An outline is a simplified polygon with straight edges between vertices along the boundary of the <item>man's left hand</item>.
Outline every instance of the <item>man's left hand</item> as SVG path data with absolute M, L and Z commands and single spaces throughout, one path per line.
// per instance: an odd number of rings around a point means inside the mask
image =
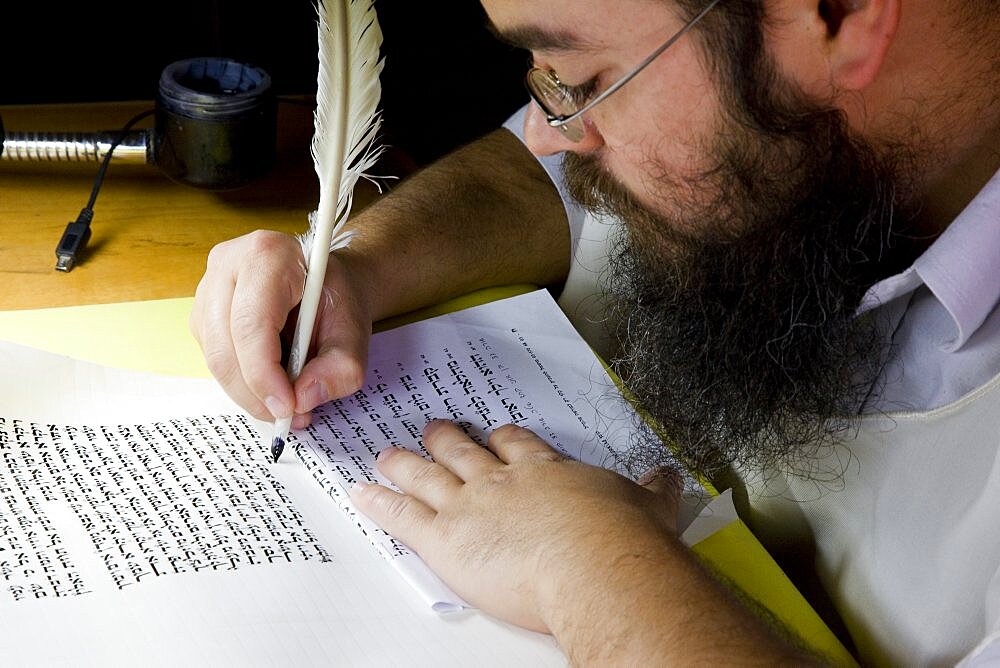
M 593 582 L 608 566 L 633 559 L 638 545 L 661 545 L 674 541 L 679 486 L 675 476 L 655 477 L 643 487 L 609 470 L 586 465 L 564 458 L 531 431 L 510 424 L 494 430 L 485 449 L 448 421 L 433 421 L 424 430 L 424 443 L 434 462 L 404 449 L 390 448 L 379 454 L 378 470 L 402 490 L 402 494 L 380 485 L 356 486 L 351 496 L 356 508 L 415 551 L 454 590 L 468 602 L 503 620 L 534 630 L 550 631 L 554 616 L 571 609 L 573 593 Z

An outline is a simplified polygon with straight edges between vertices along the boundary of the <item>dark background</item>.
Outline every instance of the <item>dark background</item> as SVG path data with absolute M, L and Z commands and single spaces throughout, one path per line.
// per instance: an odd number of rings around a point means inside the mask
M 259 66 L 270 74 L 275 92 L 280 95 L 315 94 L 317 63 L 315 11 L 311 0 L 156 0 L 134 3 L 123 9 L 119 2 L 41 2 L 37 0 L 16 0 L 5 3 L 0 42 L 0 104 L 22 104 L 154 99 L 160 71 L 173 61 L 200 56 L 222 56 Z M 377 0 L 376 8 L 384 34 L 383 54 L 387 59 L 383 77 L 384 142 L 406 153 L 418 167 L 495 128 L 528 99 L 522 82 L 528 55 L 496 42 L 486 27 L 484 12 L 476 0 L 446 1 Z

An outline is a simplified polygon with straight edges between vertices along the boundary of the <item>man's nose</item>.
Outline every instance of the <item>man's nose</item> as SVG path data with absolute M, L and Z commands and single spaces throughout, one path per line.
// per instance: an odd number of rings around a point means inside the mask
M 526 113 L 524 131 L 526 144 L 530 151 L 537 156 L 545 156 L 567 151 L 579 153 L 588 153 L 603 145 L 603 139 L 600 134 L 592 124 L 584 121 L 584 137 L 578 142 L 574 142 L 568 139 L 559 128 L 553 127 L 548 124 L 545 114 L 536 104 L 532 103 Z

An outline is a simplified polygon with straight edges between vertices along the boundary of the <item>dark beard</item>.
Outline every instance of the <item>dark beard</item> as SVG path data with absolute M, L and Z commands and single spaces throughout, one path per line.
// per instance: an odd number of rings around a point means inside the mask
M 762 111 L 759 98 L 731 105 L 730 116 L 711 151 L 717 165 L 697 177 L 666 185 L 696 202 L 664 203 L 672 214 L 661 217 L 644 207 L 591 156 L 566 155 L 567 179 L 572 195 L 589 209 L 614 215 L 626 223 L 610 259 L 608 279 L 622 353 L 612 365 L 644 411 L 656 421 L 686 467 L 710 475 L 731 464 L 742 470 L 774 469 L 809 475 L 809 461 L 851 427 L 886 359 L 886 337 L 873 319 L 854 316 L 864 294 L 874 283 L 907 267 L 917 250 L 899 233 L 913 156 L 903 149 L 875 148 L 851 136 L 840 113 L 804 102 L 772 77 L 764 76 L 754 91 L 774 90 Z M 765 131 L 755 126 L 754 115 L 795 120 L 794 127 Z M 649 450 L 633 453 L 635 469 L 659 458 Z

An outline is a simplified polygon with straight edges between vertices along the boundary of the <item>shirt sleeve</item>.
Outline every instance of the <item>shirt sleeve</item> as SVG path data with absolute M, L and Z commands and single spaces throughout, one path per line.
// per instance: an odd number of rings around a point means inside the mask
M 568 192 L 565 182 L 563 163 L 564 154 L 560 153 L 550 156 L 536 157 L 549 176 L 556 188 L 562 200 L 567 216 L 570 231 L 571 249 L 571 257 L 576 255 L 577 250 L 585 218 L 585 210 L 571 198 Z M 525 142 L 524 127 L 525 116 L 528 109 L 528 104 L 516 111 L 502 126 L 511 132 L 523 143 Z

